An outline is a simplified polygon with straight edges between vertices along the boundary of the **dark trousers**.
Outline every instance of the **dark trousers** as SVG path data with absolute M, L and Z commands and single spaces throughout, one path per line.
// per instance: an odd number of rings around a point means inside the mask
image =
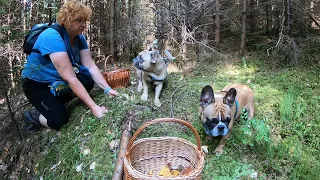
M 49 127 L 58 130 L 65 124 L 69 121 L 69 115 L 65 106 L 65 104 L 72 100 L 75 96 L 70 93 L 58 96 L 55 96 L 51 93 L 47 83 L 42 83 L 34 81 L 30 79 L 22 79 L 22 87 L 25 94 L 28 99 L 33 106 L 47 119 L 47 123 Z M 93 80 L 83 85 L 89 93 L 91 91 L 94 85 L 94 81 Z

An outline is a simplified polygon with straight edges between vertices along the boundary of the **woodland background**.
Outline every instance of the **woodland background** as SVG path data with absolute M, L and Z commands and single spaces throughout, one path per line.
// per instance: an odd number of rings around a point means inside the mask
M 320 40 L 318 36 L 320 4 L 319 0 L 237 0 L 233 1 L 225 0 L 165 0 L 161 1 L 127 0 L 107 0 L 103 1 L 81 1 L 93 8 L 92 18 L 85 33 L 93 56 L 96 62 L 102 61 L 104 56 L 111 54 L 125 62 L 129 62 L 146 44 L 156 38 L 160 40 L 160 49 L 167 48 L 175 51 L 179 60 L 180 68 L 188 61 L 197 60 L 201 57 L 213 54 L 221 56 L 231 52 L 237 52 L 240 58 L 247 54 L 252 48 L 262 50 L 270 59 L 270 63 L 285 65 L 296 66 L 304 64 L 319 65 L 319 60 L 313 56 L 318 50 Z M 10 89 L 14 88 L 20 75 L 20 70 L 26 60 L 21 48 L 24 36 L 32 25 L 51 21 L 64 1 L 43 0 L 39 1 L 26 0 L 22 1 L 1 0 L 1 30 L 1 45 L 0 54 L 1 60 L 2 96 L 4 97 Z M 188 51 L 189 47 L 193 51 Z
M 256 53 L 267 60 L 272 67 L 320 67 L 319 57 L 320 45 L 319 31 L 320 25 L 320 0 L 116 0 L 81 0 L 93 9 L 93 14 L 85 32 L 92 55 L 97 64 L 103 64 L 106 56 L 110 54 L 114 55 L 123 66 L 130 65 L 132 59 L 154 39 L 160 39 L 160 49 L 169 48 L 177 58 L 175 65 L 182 70 L 191 62 L 201 63 L 204 58 L 213 57 L 218 59 L 227 57 L 232 54 L 241 59 Z M 51 21 L 64 1 L 58 0 L 0 0 L 0 91 L 0 112 L 1 142 L 0 171 L 7 172 L 15 168 L 15 163 L 10 164 L 6 163 L 8 158 L 15 162 L 19 157 L 19 146 L 14 153 L 8 156 L 7 149 L 15 144 L 23 144 L 25 135 L 21 130 L 21 113 L 24 107 L 29 105 L 20 88 L 19 84 L 20 72 L 25 62 L 26 57 L 22 50 L 22 45 L 25 35 L 33 24 Z

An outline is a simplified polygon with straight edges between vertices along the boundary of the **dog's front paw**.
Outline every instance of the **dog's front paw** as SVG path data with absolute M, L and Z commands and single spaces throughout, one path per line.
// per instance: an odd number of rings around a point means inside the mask
M 217 147 L 214 152 L 216 155 L 217 156 L 218 156 L 222 155 L 223 151 L 223 149 L 219 147 Z
M 148 99 L 148 95 L 146 94 L 142 94 L 141 99 L 143 101 L 147 101 Z
M 160 107 L 161 107 L 161 104 L 159 100 L 158 99 L 154 101 L 155 106 Z

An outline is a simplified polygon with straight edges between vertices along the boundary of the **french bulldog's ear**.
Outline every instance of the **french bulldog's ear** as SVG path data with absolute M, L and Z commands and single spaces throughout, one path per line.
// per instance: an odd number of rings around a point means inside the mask
M 160 56 L 159 51 L 154 51 L 150 54 L 151 58 L 150 56 L 151 62 L 152 63 L 156 63 L 159 57 Z
M 226 94 L 223 99 L 223 103 L 228 104 L 230 106 L 232 106 L 235 101 L 235 100 L 237 93 L 236 89 L 235 88 L 231 88 Z
M 212 87 L 210 85 L 206 85 L 202 90 L 200 98 L 200 106 L 203 108 L 210 104 L 214 103 L 215 99 L 214 101 L 214 93 Z

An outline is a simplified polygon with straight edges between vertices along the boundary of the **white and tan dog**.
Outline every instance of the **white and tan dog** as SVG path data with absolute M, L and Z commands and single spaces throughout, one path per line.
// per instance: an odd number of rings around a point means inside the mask
M 160 55 L 159 51 L 155 50 L 145 50 L 141 52 L 140 52 L 138 56 L 134 59 L 134 65 L 137 70 L 138 88 L 139 93 L 143 88 L 143 93 L 140 100 L 147 101 L 148 97 L 148 86 L 150 85 L 154 85 L 155 87 L 155 97 L 154 102 L 155 106 L 160 107 L 161 105 L 159 98 L 160 95 L 162 90 L 164 81 L 166 80 L 167 74 L 167 70 L 168 62 L 166 62 L 164 58 Z
M 212 87 L 208 85 L 203 88 L 201 93 L 200 100 L 200 106 L 198 112 L 199 117 L 203 125 L 208 138 L 211 139 L 212 136 L 220 136 L 221 138 L 219 144 L 215 150 L 216 155 L 221 155 L 223 151 L 223 147 L 227 144 L 227 140 L 230 136 L 235 121 L 240 118 L 241 110 L 244 109 L 248 112 L 248 120 L 252 119 L 254 115 L 254 94 L 252 90 L 247 85 L 241 84 L 232 84 L 225 87 L 219 93 L 214 93 Z

